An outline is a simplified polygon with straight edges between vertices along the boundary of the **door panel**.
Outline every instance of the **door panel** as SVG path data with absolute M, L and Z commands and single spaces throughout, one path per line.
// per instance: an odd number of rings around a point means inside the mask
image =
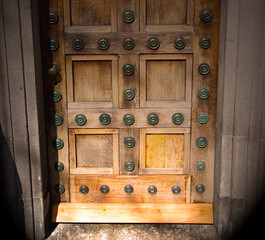
M 119 164 L 118 157 L 119 148 L 118 135 L 119 131 L 115 129 L 69 129 L 69 144 L 70 166 L 70 174 L 119 174 Z
M 212 205 L 213 197 L 213 185 L 216 89 L 218 45 L 219 1 L 169 0 L 53 0 L 40 2 L 41 7 L 43 63 L 47 115 L 50 182 L 52 200 L 56 203 L 53 209 L 53 221 L 78 222 L 140 222 L 189 223 L 212 223 L 213 219 Z M 127 218 L 119 217 L 121 212 Z
M 108 55 L 94 56 L 88 55 L 90 56 L 82 55 L 84 56 L 75 55 L 67 56 L 66 60 L 67 68 L 67 87 L 68 107 L 69 109 L 84 108 L 110 108 L 118 106 L 118 60 L 117 56 Z

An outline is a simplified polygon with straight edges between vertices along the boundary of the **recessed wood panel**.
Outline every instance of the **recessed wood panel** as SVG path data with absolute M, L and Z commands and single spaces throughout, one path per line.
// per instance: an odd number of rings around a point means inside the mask
M 140 86 L 140 107 L 161 107 L 165 108 L 181 106 L 183 107 L 187 105 L 186 104 L 191 102 L 192 74 L 192 56 L 188 54 L 180 54 L 176 55 L 164 54 L 159 55 L 140 55 L 140 77 L 141 81 Z
M 180 60 L 169 60 L 171 61 L 163 60 L 160 61 L 158 60 L 153 61 L 149 59 L 146 63 L 146 75 L 147 93 L 146 97 L 147 101 L 184 101 L 185 99 L 186 72 L 186 61 Z
M 96 167 L 101 168 L 105 168 L 107 167 L 112 168 L 113 162 L 113 139 L 112 135 L 97 135 L 91 134 L 87 135 L 83 134 L 85 135 L 76 135 L 76 163 L 77 167 L 85 167 L 94 168 Z
M 70 167 L 70 174 L 119 174 L 119 140 L 118 135 L 119 131 L 115 129 L 69 129 L 69 145 Z
M 74 102 L 93 102 L 108 101 L 108 102 L 112 101 L 112 84 L 111 61 L 85 61 L 83 62 L 79 61 L 77 62 L 73 62 L 73 71 L 74 93 Z
M 190 153 L 190 129 L 188 128 L 183 129 L 177 128 L 160 128 L 156 129 L 152 128 L 146 128 L 140 129 L 140 159 L 139 174 L 180 174 L 187 173 L 189 169 Z
M 72 175 L 70 178 L 71 198 L 71 202 L 83 202 L 114 203 L 124 203 L 128 202 L 133 203 L 190 203 L 190 175 L 154 175 L 138 176 L 106 175 Z M 154 185 L 157 189 L 157 194 L 151 195 L 148 191 L 148 187 Z M 79 190 L 82 185 L 88 186 L 89 192 L 86 194 L 81 194 Z M 134 188 L 133 192 L 129 194 L 124 191 L 124 187 L 129 184 Z M 109 193 L 103 194 L 100 190 L 101 185 L 107 185 L 109 188 Z M 172 186 L 179 186 L 181 190 L 180 194 L 172 194 Z
M 184 164 L 184 134 L 146 134 L 146 158 L 145 160 L 146 168 L 183 168 Z
M 70 7 L 71 15 L 71 25 L 74 26 L 93 26 L 110 25 L 111 23 L 111 0 L 71 0 L 70 3 L 71 9 Z
M 147 25 L 171 25 L 186 24 L 187 20 L 187 0 L 146 0 L 146 21 Z
M 67 96 L 68 108 L 73 108 L 77 109 L 82 108 L 110 108 L 118 106 L 118 57 L 111 55 L 72 55 L 66 57 L 67 85 Z

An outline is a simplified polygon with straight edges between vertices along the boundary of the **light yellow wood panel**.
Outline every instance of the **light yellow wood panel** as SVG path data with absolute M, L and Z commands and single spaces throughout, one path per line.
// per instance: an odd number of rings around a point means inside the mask
M 176 135 L 170 134 L 172 135 L 166 135 L 164 136 L 165 140 L 165 162 L 164 167 L 167 168 L 183 168 L 184 164 L 184 134 L 180 134 Z
M 213 224 L 213 204 L 177 204 L 145 203 L 110 203 L 61 203 L 53 205 L 52 214 L 52 222 L 61 222 L 106 223 L 170 223 L 203 224 Z
M 146 168 L 183 168 L 184 164 L 184 134 L 146 134 Z
M 146 154 L 145 167 L 148 168 L 164 168 L 165 166 L 165 142 L 164 135 L 146 135 L 146 148 L 145 150 Z

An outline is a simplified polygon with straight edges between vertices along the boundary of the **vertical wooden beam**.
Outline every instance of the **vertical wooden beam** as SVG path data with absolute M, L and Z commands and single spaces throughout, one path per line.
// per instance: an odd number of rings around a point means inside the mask
M 218 62 L 218 45 L 219 23 L 219 0 L 213 1 L 196 0 L 195 3 L 194 31 L 195 31 L 194 38 L 193 88 L 192 111 L 192 122 L 191 145 L 191 157 L 190 172 L 193 177 L 192 179 L 191 202 L 213 202 L 214 171 L 215 134 L 216 96 L 217 68 Z M 203 9 L 210 9 L 213 13 L 213 20 L 207 23 L 203 22 L 200 16 Z M 212 43 L 210 48 L 206 49 L 201 48 L 199 44 L 200 39 L 205 36 L 210 37 Z M 198 70 L 200 64 L 205 63 L 210 64 L 211 72 L 207 75 L 201 75 Z M 201 100 L 198 96 L 198 91 L 203 88 L 207 88 L 209 90 L 210 94 L 209 98 L 205 100 Z M 197 120 L 197 115 L 202 112 L 207 113 L 209 117 L 209 121 L 205 124 L 200 124 Z M 196 144 L 197 137 L 207 137 L 208 145 L 204 148 L 199 148 Z M 206 163 L 206 168 L 202 171 L 196 170 L 196 164 L 198 161 L 202 161 Z M 198 194 L 195 189 L 197 184 L 203 184 L 205 187 L 205 192 L 201 194 Z
M 53 201 L 69 201 L 69 185 L 68 180 L 69 176 L 68 145 L 67 107 L 66 85 L 65 70 L 64 38 L 64 0 L 57 0 L 53 1 L 40 1 L 40 16 L 42 32 L 42 44 L 43 66 L 43 72 L 45 88 L 46 119 L 48 127 L 47 139 L 48 143 L 48 155 L 50 178 L 51 193 Z M 48 69 L 51 64 L 58 64 L 61 70 L 60 73 L 61 82 L 55 85 L 56 77 L 52 77 L 48 75 Z M 57 24 L 49 24 L 47 21 L 47 12 L 57 12 L 59 18 Z M 52 38 L 58 40 L 59 44 L 59 49 L 55 51 L 52 51 L 47 48 L 47 41 Z M 51 116 L 56 113 L 60 115 L 63 120 L 62 125 L 54 127 L 51 122 Z M 53 90 L 60 92 L 62 96 L 61 100 L 58 102 L 51 101 L 51 94 Z M 55 138 L 60 138 L 64 143 L 64 147 L 60 150 L 55 149 L 53 143 Z M 64 194 L 58 194 L 55 190 L 55 186 L 58 184 L 63 185 L 65 190 Z M 63 171 L 59 172 L 56 170 L 55 165 L 57 161 L 63 163 L 64 167 Z

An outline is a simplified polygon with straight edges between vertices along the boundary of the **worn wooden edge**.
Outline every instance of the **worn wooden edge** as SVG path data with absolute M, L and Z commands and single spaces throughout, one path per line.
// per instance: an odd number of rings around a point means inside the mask
M 52 211 L 52 222 L 66 222 L 73 223 L 71 222 L 86 223 L 157 223 L 179 223 L 202 224 L 213 224 L 213 204 L 211 203 L 176 204 L 154 203 L 77 203 L 70 203 L 64 202 L 53 204 Z

